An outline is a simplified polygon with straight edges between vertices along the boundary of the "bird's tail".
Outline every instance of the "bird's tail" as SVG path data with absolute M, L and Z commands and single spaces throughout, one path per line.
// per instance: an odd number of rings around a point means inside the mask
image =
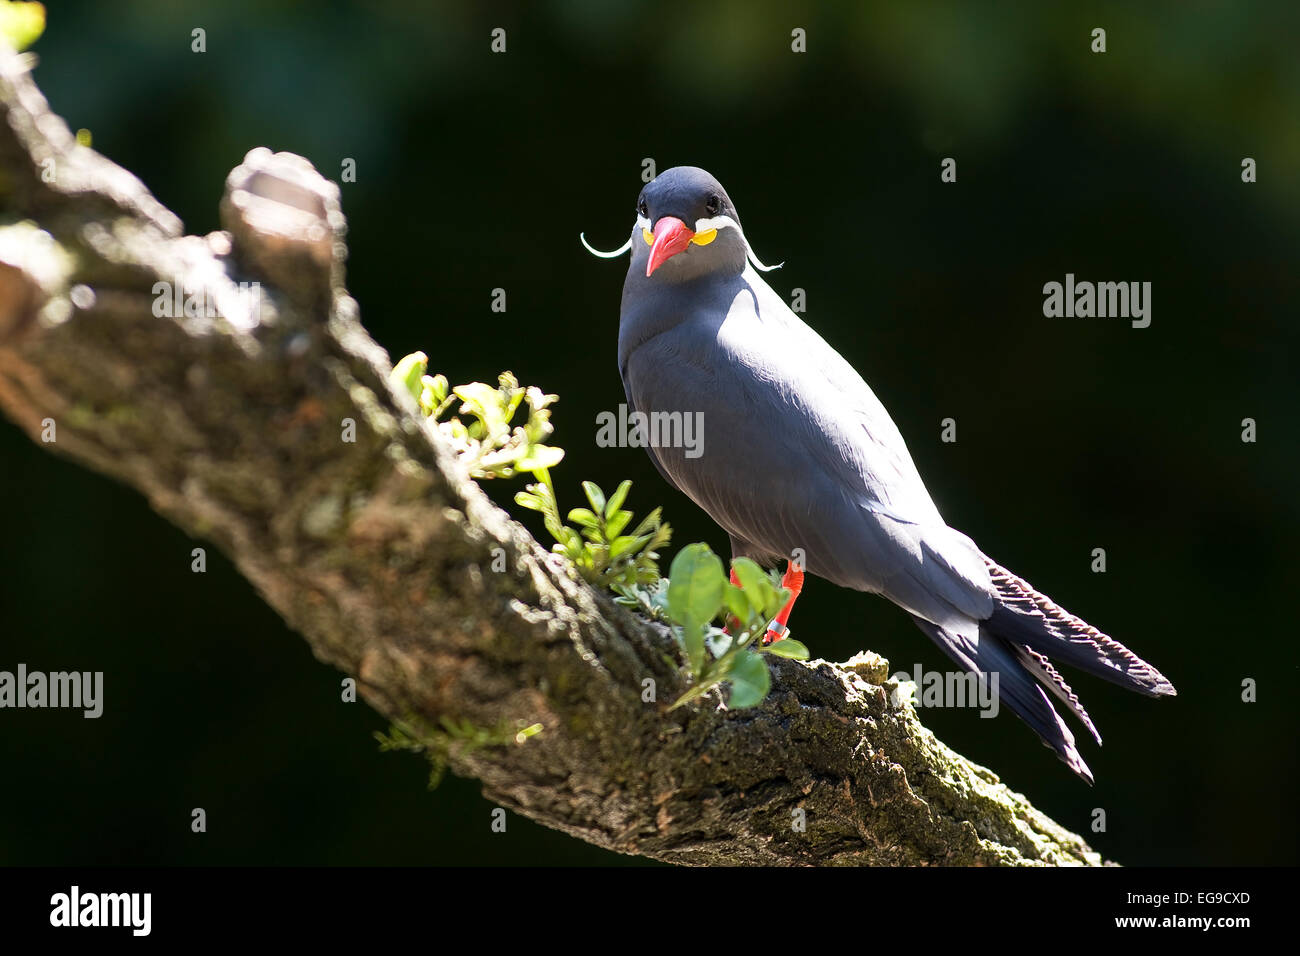
M 1022 579 L 986 557 L 993 584 L 998 594 L 993 615 L 984 623 L 987 628 L 1004 639 L 1111 682 L 1151 697 L 1176 696 L 1176 689 L 1158 670 L 1118 642 L 1057 605 Z
M 994 613 L 979 625 L 978 638 L 973 640 L 917 617 L 913 620 L 951 657 L 967 669 L 982 674 L 998 674 L 998 697 L 1037 733 L 1045 745 L 1054 750 L 1074 773 L 1091 784 L 1094 778 L 1075 745 L 1074 736 L 1050 702 L 1049 693 L 1075 715 L 1100 745 L 1102 738 L 1078 698 L 1054 666 L 1049 657 L 1149 696 L 1175 696 L 1175 688 L 1160 672 L 1113 639 L 1063 609 L 1020 578 L 985 557 L 997 595 Z

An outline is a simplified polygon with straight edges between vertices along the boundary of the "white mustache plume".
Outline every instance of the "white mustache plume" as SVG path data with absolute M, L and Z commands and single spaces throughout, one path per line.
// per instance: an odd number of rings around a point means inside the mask
M 764 264 L 758 259 L 743 232 L 735 221 L 726 215 L 697 220 L 693 229 L 697 234 L 712 229 L 732 228 L 736 230 L 745 246 L 747 260 L 755 269 L 765 272 L 782 267 L 784 262 L 769 266 Z M 630 250 L 632 245 L 632 236 L 622 246 L 612 251 L 606 252 L 595 249 L 585 240 L 585 233 L 580 233 L 580 240 L 587 251 L 594 256 L 606 259 L 615 258 Z M 635 224 L 648 232 L 651 228 L 649 220 L 639 215 Z

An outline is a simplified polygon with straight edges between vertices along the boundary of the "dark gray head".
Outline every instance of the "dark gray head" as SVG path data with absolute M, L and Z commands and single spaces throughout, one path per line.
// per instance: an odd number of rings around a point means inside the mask
M 666 170 L 644 187 L 637 201 L 637 223 L 632 238 L 632 258 L 629 270 L 629 283 L 635 275 L 648 285 L 674 283 L 706 275 L 733 276 L 744 272 L 747 248 L 735 207 L 721 184 L 708 172 L 698 167 L 680 166 Z

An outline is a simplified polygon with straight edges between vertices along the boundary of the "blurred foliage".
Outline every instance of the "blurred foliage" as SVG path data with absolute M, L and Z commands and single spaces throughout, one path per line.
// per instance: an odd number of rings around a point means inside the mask
M 0 37 L 16 50 L 21 51 L 32 45 L 41 35 L 45 27 L 45 9 L 41 3 L 18 0 L 0 0 Z

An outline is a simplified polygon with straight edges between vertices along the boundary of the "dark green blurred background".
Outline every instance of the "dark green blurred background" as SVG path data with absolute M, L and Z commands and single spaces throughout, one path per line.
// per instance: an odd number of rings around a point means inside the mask
M 727 537 L 657 475 L 640 449 L 596 449 L 594 416 L 624 400 L 614 360 L 623 261 L 590 258 L 576 236 L 613 249 L 630 230 L 642 159 L 708 167 L 728 187 L 759 257 L 788 264 L 768 279 L 780 293 L 806 288 L 809 321 L 861 371 L 894 415 L 945 517 L 995 558 L 1158 665 L 1181 696 L 1153 702 L 1079 675 L 1073 682 L 1107 741 L 1082 747 L 1099 783 L 1086 788 L 1009 713 L 984 721 L 969 711 L 923 712 L 937 734 L 1124 864 L 1297 862 L 1296 460 L 1296 248 L 1300 235 L 1300 8 L 1295 4 L 1054 5 L 722 2 L 333 3 L 137 1 L 52 3 L 35 78 L 72 128 L 89 127 L 97 149 L 137 174 L 197 234 L 213 229 L 225 173 L 257 144 L 304 154 L 331 179 L 354 157 L 358 181 L 341 187 L 349 225 L 349 284 L 371 333 L 395 357 L 420 347 L 452 381 L 491 380 L 503 367 L 559 396 L 556 439 L 569 453 L 555 475 L 563 506 L 577 505 L 580 480 L 634 479 L 633 507 L 664 505 L 679 545 L 703 539 L 725 554 Z M 451 778 L 430 794 L 418 757 L 379 753 L 370 733 L 386 724 L 363 704 L 341 704 L 338 680 L 218 556 L 203 576 L 189 572 L 192 541 L 152 513 L 137 495 L 40 450 L 0 421 L 0 495 L 7 517 L 0 562 L 0 668 L 104 670 L 105 714 L 94 722 L 69 711 L 0 711 L 0 863 L 617 863 L 622 859 L 512 816 L 498 835 L 475 782 Z M 793 619 L 795 635 L 830 660 L 870 647 L 902 669 L 950 666 L 902 613 L 884 601 L 812 581 Z M 1044 319 L 1041 287 L 1070 271 L 1081 279 L 1153 282 L 1153 325 L 1140 331 L 1117 319 Z M 488 332 L 492 288 L 507 289 L 512 337 Z M 939 182 L 942 157 L 958 159 L 958 183 Z M 939 442 L 941 418 L 957 419 L 958 443 Z M 1089 32 L 1106 27 L 1109 52 L 1091 54 Z M 190 808 L 207 810 L 208 833 L 190 833 Z M 509 52 L 492 55 L 489 31 L 505 27 Z M 1109 573 L 1090 573 L 1092 548 L 1107 549 Z M 791 28 L 807 29 L 808 53 L 790 52 Z M 1240 441 L 1242 418 L 1258 420 L 1259 443 Z M 192 28 L 207 30 L 207 54 L 190 53 Z M 1259 183 L 1241 183 L 1245 156 L 1258 160 Z M 1259 681 L 1259 702 L 1240 702 L 1245 677 Z M 1106 810 L 1107 832 L 1089 832 L 1094 807 Z M 508 503 L 517 483 L 489 489 Z

